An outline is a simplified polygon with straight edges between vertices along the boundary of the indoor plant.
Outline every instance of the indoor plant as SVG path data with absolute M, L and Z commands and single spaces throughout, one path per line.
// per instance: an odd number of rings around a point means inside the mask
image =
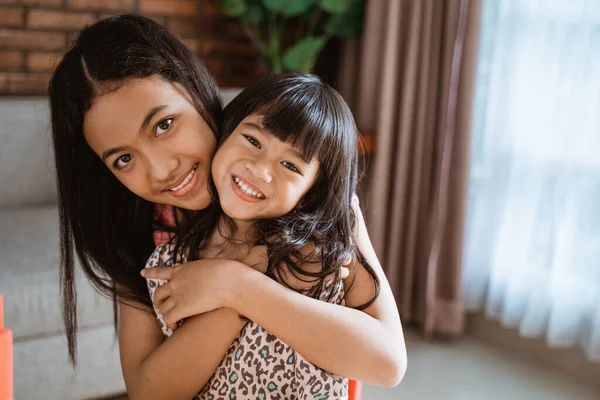
M 219 0 L 220 6 L 225 14 L 239 19 L 244 31 L 255 47 L 261 60 L 272 73 L 291 71 L 302 73 L 311 72 L 320 53 L 328 41 L 334 37 L 346 38 L 359 35 L 362 29 L 364 8 L 364 0 Z

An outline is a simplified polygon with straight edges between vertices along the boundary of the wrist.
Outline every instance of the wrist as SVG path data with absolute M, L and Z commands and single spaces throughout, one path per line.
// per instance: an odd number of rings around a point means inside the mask
M 223 269 L 223 283 L 221 294 L 221 306 L 232 309 L 239 313 L 239 304 L 241 303 L 244 287 L 247 285 L 251 275 L 254 270 L 246 265 L 236 261 L 228 261 Z

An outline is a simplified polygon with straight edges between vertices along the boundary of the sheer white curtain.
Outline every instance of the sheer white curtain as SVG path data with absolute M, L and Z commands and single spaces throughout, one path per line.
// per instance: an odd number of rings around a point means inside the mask
M 469 310 L 484 310 L 488 317 L 500 320 L 505 326 L 517 328 L 524 337 L 544 336 L 550 346 L 564 347 L 577 345 L 582 348 L 591 360 L 600 361 L 600 0 L 488 0 L 484 5 L 473 127 L 467 230 L 463 277 L 464 299 Z

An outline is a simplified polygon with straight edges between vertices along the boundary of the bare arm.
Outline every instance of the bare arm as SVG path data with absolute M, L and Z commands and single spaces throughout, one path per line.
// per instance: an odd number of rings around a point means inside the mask
M 379 264 L 367 252 L 363 253 L 381 280 L 381 294 L 373 304 L 363 311 L 318 301 L 289 290 L 275 282 L 266 280 L 257 272 L 249 269 L 241 270 L 245 277 L 236 282 L 244 282 L 242 287 L 232 291 L 232 296 L 224 302 L 229 307 L 233 308 L 265 328 L 291 346 L 311 362 L 326 370 L 343 376 L 386 387 L 392 387 L 398 384 L 406 371 L 406 354 L 402 330 L 395 302 L 388 283 Z M 361 265 L 356 273 L 354 285 L 347 295 L 346 300 L 349 307 L 363 304 L 372 297 L 373 289 L 372 278 Z
M 364 311 L 340 306 L 312 299 L 286 288 L 256 271 L 238 263 L 228 262 L 212 273 L 204 267 L 185 266 L 163 269 L 170 273 L 180 274 L 180 278 L 174 277 L 169 286 L 175 301 L 167 308 L 178 311 L 163 316 L 171 324 L 183 317 L 214 308 L 215 301 L 221 306 L 232 308 L 259 324 L 291 346 L 311 362 L 330 372 L 381 386 L 394 386 L 401 380 L 406 368 L 406 354 L 403 335 L 397 308 L 388 282 L 370 244 L 361 216 L 359 222 L 359 248 L 381 281 L 381 293 L 375 302 Z M 361 265 L 357 270 L 354 283 L 346 298 L 349 307 L 363 304 L 373 296 L 373 286 L 371 278 Z M 192 278 L 192 274 L 208 274 L 203 277 Z M 154 278 L 171 279 L 167 277 L 155 275 Z M 184 295 L 191 292 L 197 293 L 191 297 Z
M 173 335 L 166 342 L 156 319 L 154 310 L 144 306 L 121 303 L 120 309 L 119 339 L 122 370 L 130 399 L 184 399 L 188 400 L 196 395 L 210 378 L 222 360 L 227 350 L 246 323 L 233 309 L 221 308 L 188 318 L 183 326 L 174 331 Z M 207 264 L 222 266 L 228 264 L 228 260 L 211 260 Z M 254 263 L 256 252 L 243 262 L 248 264 Z
M 235 311 L 223 308 L 187 319 L 185 324 L 177 330 L 169 340 L 164 340 L 153 310 L 149 309 L 144 310 L 122 303 L 120 309 L 119 339 L 122 370 L 130 399 L 167 399 L 171 400 L 182 399 L 188 400 L 194 397 L 211 377 L 231 344 L 245 323 Z
M 252 271 L 248 271 L 248 280 L 252 284 L 245 283 L 245 290 L 232 290 L 234 295 L 226 304 L 267 329 L 292 347 L 310 361 L 327 371 L 366 382 L 388 387 L 397 385 L 406 371 L 407 361 L 403 332 L 396 304 L 389 284 L 370 241 L 362 213 L 357 203 L 353 205 L 358 219 L 358 248 L 381 281 L 381 293 L 373 304 L 363 311 L 322 302 L 316 302 L 306 297 L 298 297 L 296 293 L 288 291 L 275 283 L 265 281 Z M 346 307 L 354 307 L 364 304 L 374 296 L 374 286 L 370 275 L 360 263 L 348 281 L 355 280 L 346 297 Z

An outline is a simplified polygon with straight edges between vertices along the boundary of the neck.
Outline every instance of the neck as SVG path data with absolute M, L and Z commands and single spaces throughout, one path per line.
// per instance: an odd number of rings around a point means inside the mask
M 218 224 L 219 228 L 218 230 L 225 239 L 233 241 L 240 242 L 252 245 L 255 239 L 256 227 L 256 221 L 248 221 L 232 219 L 225 217 L 221 217 Z

